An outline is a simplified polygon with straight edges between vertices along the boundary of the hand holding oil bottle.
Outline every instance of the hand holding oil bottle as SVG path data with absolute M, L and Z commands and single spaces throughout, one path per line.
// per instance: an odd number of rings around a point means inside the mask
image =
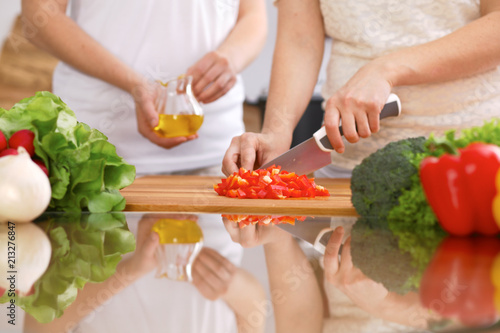
M 158 136 L 167 138 L 180 137 L 187 137 L 196 134 L 203 122 L 203 111 L 200 104 L 196 99 L 192 91 L 192 76 L 181 75 L 176 79 L 170 80 L 166 82 L 160 82 L 157 95 L 155 107 L 159 114 L 159 123 L 153 130 Z

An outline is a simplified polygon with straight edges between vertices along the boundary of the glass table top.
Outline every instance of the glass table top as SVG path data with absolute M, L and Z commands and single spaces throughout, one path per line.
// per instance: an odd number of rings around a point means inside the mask
M 116 212 L 103 214 L 83 213 L 45 213 L 32 223 L 2 224 L 0 234 L 0 332 L 307 332 L 500 332 L 500 237 L 453 238 L 443 233 L 416 234 L 393 231 L 353 217 L 331 216 L 277 216 L 265 215 L 151 212 Z

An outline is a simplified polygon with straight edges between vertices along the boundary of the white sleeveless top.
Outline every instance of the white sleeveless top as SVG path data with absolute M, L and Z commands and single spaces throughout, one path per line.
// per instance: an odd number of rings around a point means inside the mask
M 367 1 L 331 0 L 320 0 L 326 33 L 332 40 L 331 54 L 327 69 L 327 82 L 322 88 L 322 95 L 326 100 L 352 77 L 358 69 L 373 59 L 396 50 L 428 42 L 446 35 L 480 17 L 479 0 L 373 0 Z M 381 130 L 367 139 L 362 139 L 354 144 L 346 143 L 346 151 L 342 154 L 332 154 L 332 165 L 342 168 L 351 169 L 365 157 L 392 141 L 415 136 L 428 136 L 432 132 L 441 135 L 447 129 L 461 129 L 480 125 L 494 117 L 500 117 L 500 66 L 486 73 L 443 83 L 396 87 L 392 90 L 400 97 L 402 105 L 402 115 L 397 118 L 385 119 L 381 121 Z M 327 176 L 330 167 L 321 170 L 321 176 Z
M 225 39 L 237 20 L 239 0 L 192 0 L 172 1 L 150 0 L 71 0 L 69 10 L 71 18 L 91 36 L 123 61 L 148 78 L 164 80 L 177 77 L 207 53 L 216 49 Z M 55 70 L 53 78 L 53 91 L 75 111 L 78 120 L 98 129 L 106 135 L 111 143 L 117 147 L 117 153 L 129 163 L 135 165 L 138 173 L 161 173 L 219 165 L 232 137 L 239 135 L 244 131 L 242 112 L 244 93 L 242 80 L 238 76 L 238 82 L 226 95 L 214 102 L 202 106 L 205 115 L 198 139 L 168 150 L 158 147 L 140 135 L 137 130 L 134 102 L 131 96 L 123 91 L 104 82 L 88 76 L 61 62 Z

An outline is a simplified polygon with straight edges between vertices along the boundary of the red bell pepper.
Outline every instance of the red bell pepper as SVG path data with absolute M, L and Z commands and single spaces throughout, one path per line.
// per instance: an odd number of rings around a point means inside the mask
M 495 304 L 496 309 L 500 314 L 500 252 L 496 257 L 493 264 L 492 272 L 491 276 L 491 280 L 495 288 L 494 302 Z
M 480 234 L 491 235 L 499 233 L 500 229 L 493 215 L 493 200 L 496 192 L 495 185 L 495 176 L 500 168 L 500 147 L 490 144 L 474 143 L 459 151 L 459 155 L 445 154 L 439 158 L 433 157 L 428 157 L 423 160 L 420 167 L 420 178 L 427 199 L 443 229 L 453 235 L 468 235 L 476 232 Z
M 489 326 L 497 322 L 500 318 L 500 313 L 494 303 L 495 286 L 492 280 L 493 264 L 496 256 L 500 254 L 500 239 L 491 237 L 448 237 L 440 245 L 422 277 L 419 292 L 422 305 L 440 315 L 446 320 L 453 319 L 468 327 L 476 328 Z
M 292 172 L 283 171 L 279 166 L 272 166 L 265 170 L 261 169 L 253 171 L 249 171 L 242 168 L 237 172 L 225 179 L 222 179 L 220 183 L 214 185 L 214 190 L 220 195 L 234 198 L 257 199 L 282 199 L 291 197 L 294 198 L 304 197 L 313 198 L 317 196 L 330 196 L 328 190 L 322 186 L 316 185 L 313 179 L 308 179 L 306 175 L 299 176 Z
M 493 214 L 497 224 L 500 228 L 500 168 L 497 173 L 495 182 L 496 186 L 496 195 L 493 201 Z
M 234 215 L 222 214 L 222 217 L 227 218 L 228 220 L 238 224 L 239 228 L 243 228 L 248 225 L 261 225 L 280 224 L 284 224 L 286 223 L 294 225 L 296 220 L 300 221 L 304 221 L 307 216 L 287 216 L 265 215 Z

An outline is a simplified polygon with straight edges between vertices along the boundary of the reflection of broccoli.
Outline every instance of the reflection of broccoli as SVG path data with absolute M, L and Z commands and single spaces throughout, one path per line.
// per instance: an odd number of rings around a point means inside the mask
M 400 250 L 398 246 L 398 239 L 390 230 L 369 226 L 362 217 L 355 223 L 351 232 L 351 252 L 353 264 L 363 272 L 366 276 L 375 281 L 381 283 L 390 291 L 401 294 L 405 294 L 410 291 L 414 291 L 418 289 L 418 285 L 414 284 L 415 277 L 418 276 L 417 270 L 412 264 L 412 257 L 408 254 Z
M 362 216 L 369 223 L 379 223 L 379 221 L 386 221 L 389 211 L 398 204 L 398 198 L 404 189 L 409 188 L 412 184 L 410 179 L 412 175 L 416 174 L 419 170 L 410 162 L 415 155 L 424 151 L 424 144 L 426 139 L 423 137 L 417 137 L 393 142 L 380 149 L 363 160 L 359 165 L 354 168 L 351 180 L 352 202 L 358 214 Z

